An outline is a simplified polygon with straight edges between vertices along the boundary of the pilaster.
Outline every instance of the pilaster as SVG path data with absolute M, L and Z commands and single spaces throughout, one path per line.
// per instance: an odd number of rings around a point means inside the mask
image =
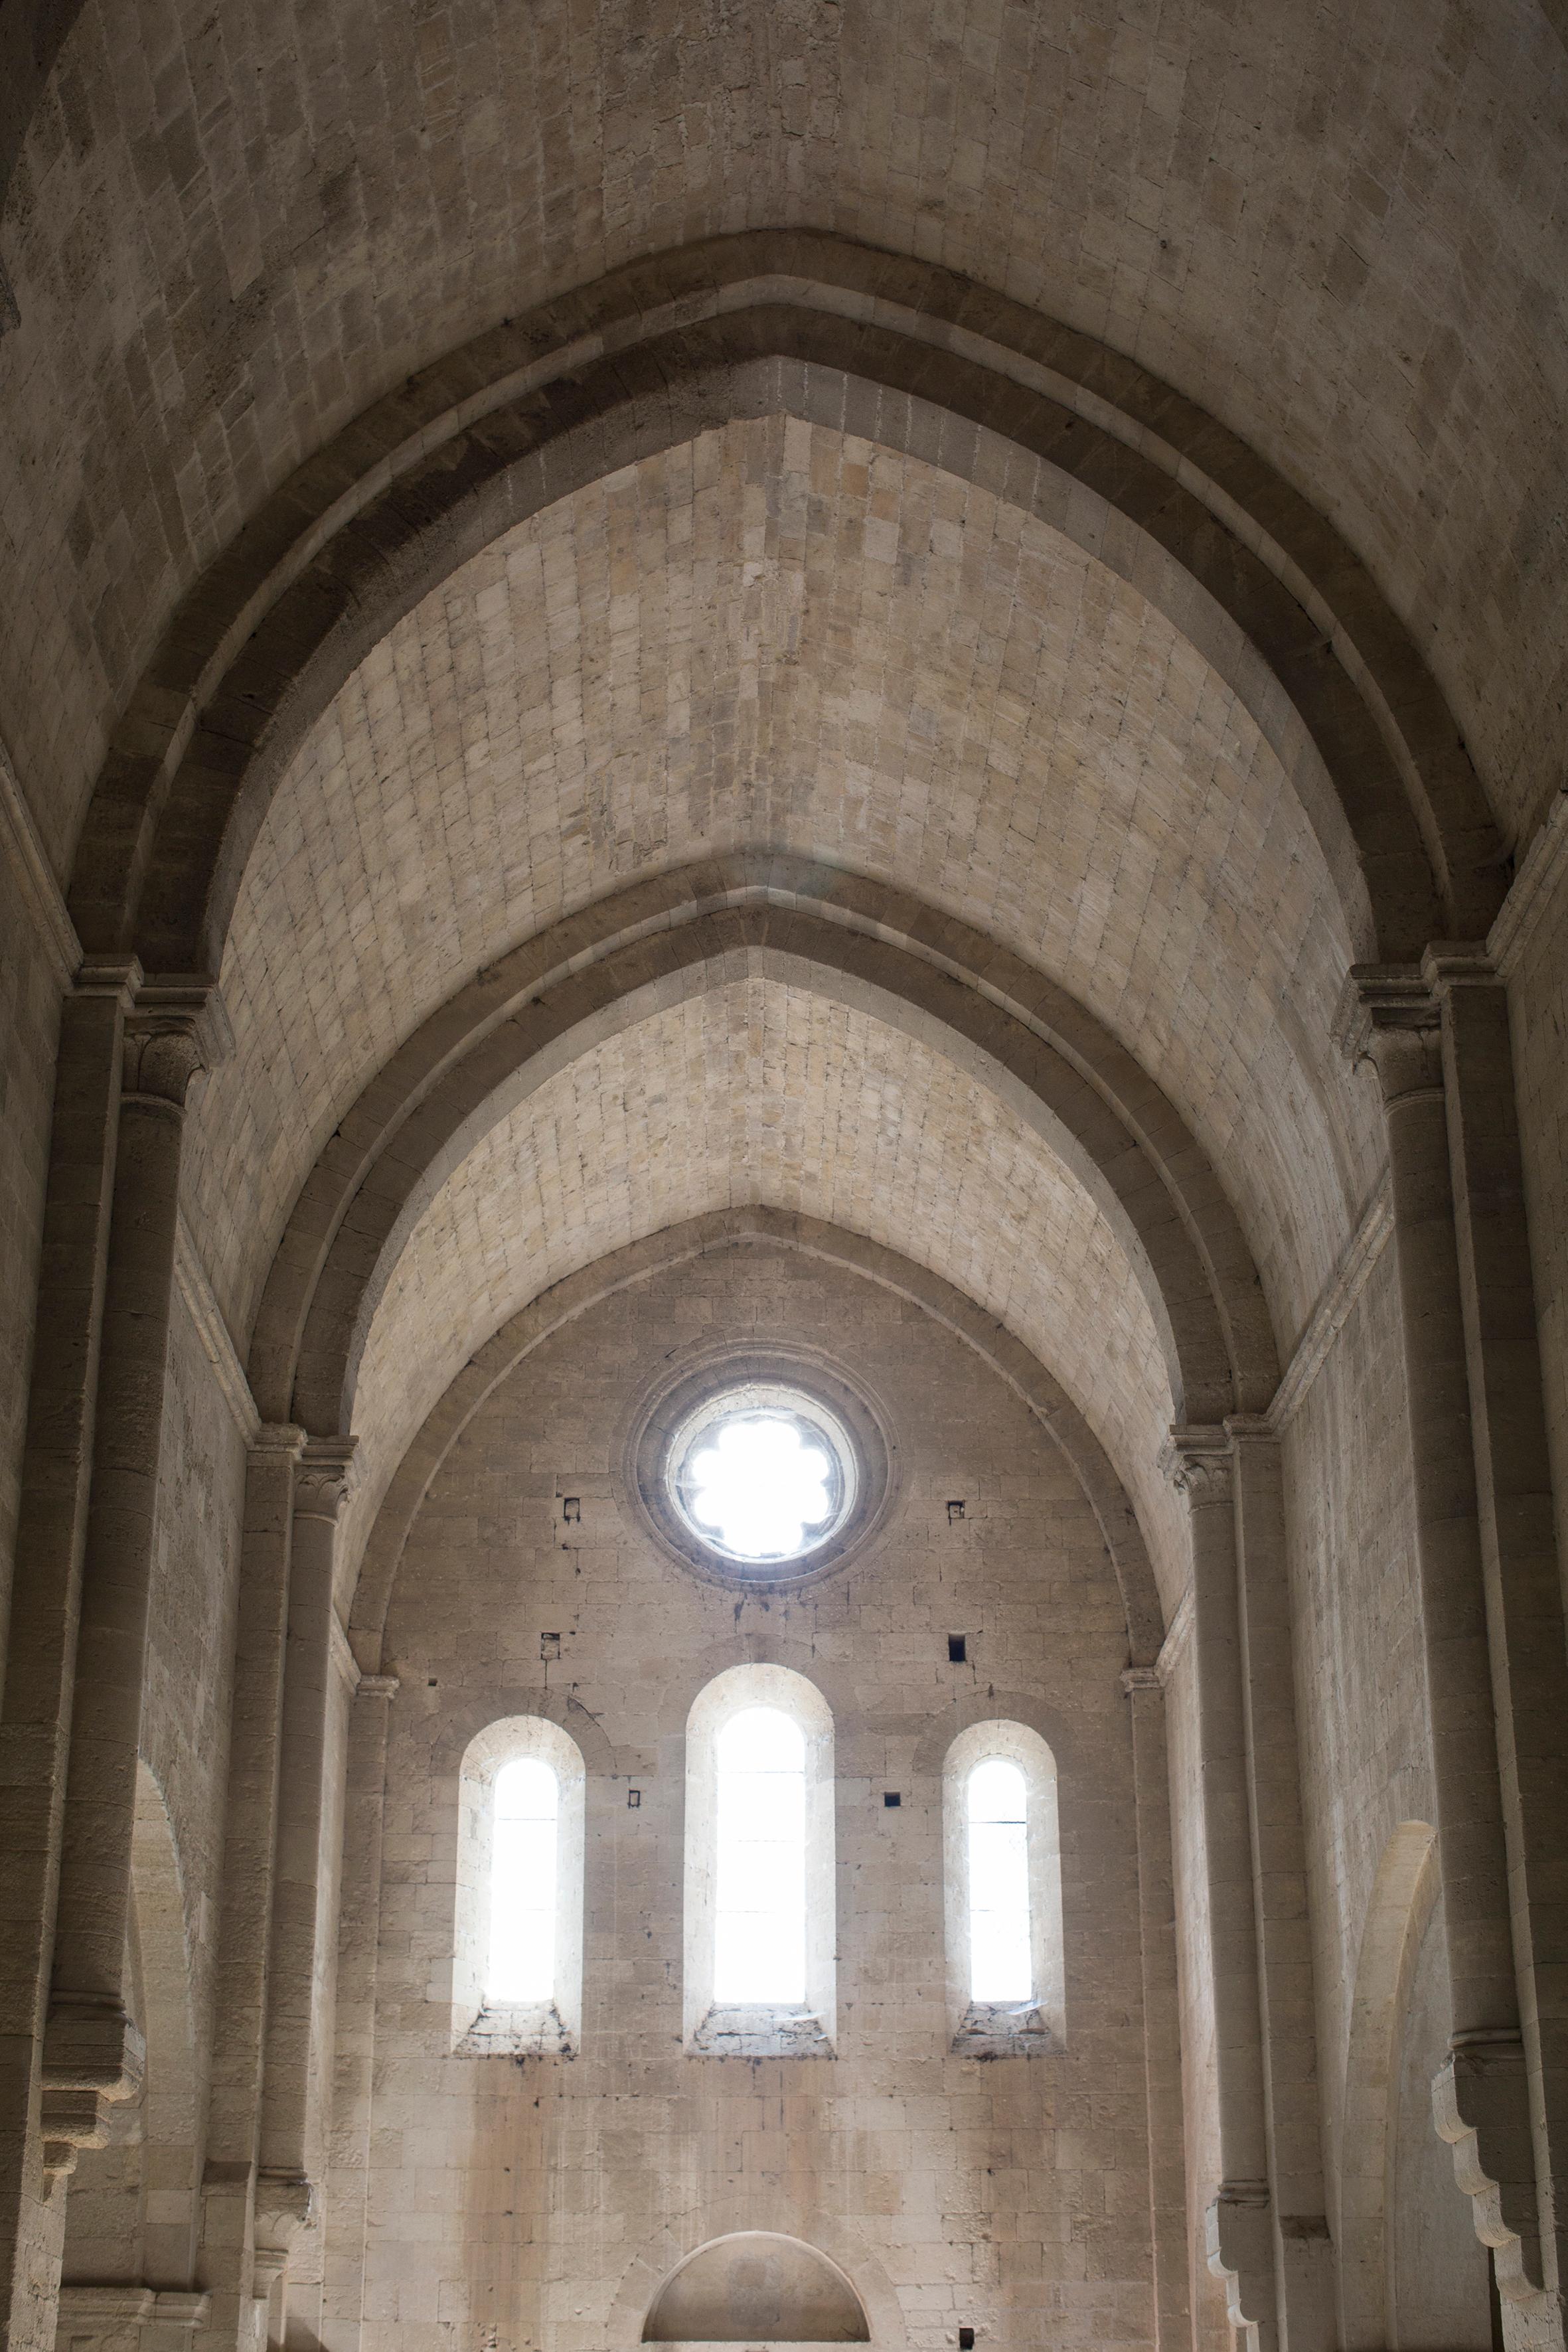
M 266 2279 L 255 2276 L 256 2185 L 259 2140 L 296 1468 L 307 1439 L 302 1428 L 286 1424 L 262 1427 L 248 1451 L 225 1823 L 224 1874 L 215 2000 L 214 2053 L 202 2202 L 201 2266 L 214 2291 L 197 2338 L 197 2352 L 231 2352 L 252 2344 L 282 2256 Z
M 362 1674 L 357 1679 L 350 1724 L 338 1947 L 335 2052 L 330 2135 L 321 2341 L 326 2352 L 357 2352 L 363 2313 L 386 1748 L 390 1704 L 399 1687 L 396 1676 Z
M 1163 1682 L 1155 1665 L 1137 1665 L 1125 1669 L 1121 1681 L 1130 1704 L 1136 1804 L 1151 2234 L 1154 2265 L 1154 2336 L 1156 2352 L 1191 2352 L 1191 2301 L 1188 2281 L 1186 2176 L 1174 1886 Z
M 142 980 L 123 1021 L 112 1198 L 102 1310 L 100 1358 L 75 1666 L 79 1703 L 73 1711 L 44 2065 L 45 2137 L 69 2145 L 96 2136 L 96 2101 L 126 2096 L 140 2078 L 140 2040 L 129 2017 L 123 1973 L 129 1913 L 131 1859 L 175 1256 L 180 1172 L 185 1111 L 193 1086 L 231 1042 L 215 982 L 184 977 Z
M 76 2141 L 97 2133 L 96 2089 L 90 2084 L 65 2132 L 46 2150 L 42 2128 L 42 2046 L 51 1971 L 93 1454 L 110 1223 L 115 1183 L 124 1027 L 142 976 L 135 959 L 88 959 L 63 1006 L 45 1211 L 39 1291 L 0 1734 L 0 1760 L 8 1812 L 4 1885 L 6 1930 L 0 1941 L 0 2322 L 16 2352 L 43 2352 L 51 2346 L 64 2200 L 50 2186 L 73 2160 Z
M 1209 2269 L 1225 2284 L 1231 2323 L 1256 2352 L 1276 2352 L 1280 2332 L 1268 2164 L 1268 2133 L 1247 1764 L 1232 1441 L 1222 1427 L 1173 1429 L 1162 1454 L 1162 1467 L 1187 1505 L 1193 1562 L 1192 1644 L 1196 1691 L 1201 1809 L 1212 1966 L 1220 2176 L 1205 2217 Z
M 324 2171 L 335 1998 L 337 1913 L 348 1711 L 357 1671 L 335 1615 L 336 1549 L 341 1513 L 353 1488 L 355 1439 L 308 1438 L 294 1471 L 292 1537 L 257 2201 L 257 2268 L 276 2269 L 291 2317 L 319 2339 L 323 2263 L 320 2235 L 320 2195 Z
M 1440 1864 L 1453 1999 L 1451 2056 L 1433 2086 L 1437 2128 L 1454 2146 L 1457 2176 L 1473 2201 L 1479 2235 L 1493 2249 L 1509 2347 L 1562 2347 L 1563 2037 L 1568 1998 L 1560 1952 L 1563 1911 L 1562 1724 L 1568 1719 L 1568 1662 L 1545 1477 L 1544 1433 L 1504 995 L 1480 948 L 1434 947 L 1419 967 L 1358 967 L 1349 977 L 1337 1025 L 1343 1050 L 1376 1072 L 1386 1122 L 1403 1326 Z M 1556 1835 L 1542 1842 L 1549 1810 Z

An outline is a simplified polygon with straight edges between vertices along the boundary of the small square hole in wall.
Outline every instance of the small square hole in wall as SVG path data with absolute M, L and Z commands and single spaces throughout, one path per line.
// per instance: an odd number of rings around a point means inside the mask
M 541 1659 L 547 1662 L 561 1657 L 562 1637 L 558 1632 L 544 1632 L 541 1637 Z
M 949 1524 L 955 1524 L 963 1520 L 965 1516 L 965 1503 L 961 1497 L 948 1500 L 946 1507 Z
M 958 2333 L 959 2352 L 973 2352 L 975 2342 L 975 2329 L 972 2326 L 960 2326 Z
M 581 1498 L 576 1496 L 567 1496 L 563 1499 L 563 1518 L 566 1524 L 575 1524 L 581 1522 Z
M 901 1807 L 901 1792 L 889 1790 L 883 1793 L 883 1801 L 885 1809 L 896 1809 Z
M 627 1807 L 634 1810 L 640 1809 L 642 1791 L 637 1788 L 628 1788 L 627 1794 Z
M 947 1638 L 949 1663 L 957 1664 L 967 1663 L 966 1635 L 961 1633 L 950 1633 Z

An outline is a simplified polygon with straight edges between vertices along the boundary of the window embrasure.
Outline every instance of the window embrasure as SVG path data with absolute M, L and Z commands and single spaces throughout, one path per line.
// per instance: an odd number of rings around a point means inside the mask
M 822 1695 L 802 1676 L 777 1666 L 744 1665 L 716 1677 L 695 1701 L 688 1724 L 686 1834 L 685 2038 L 688 2050 L 722 2055 L 830 2055 L 834 2028 L 834 1801 L 832 1719 Z
M 964 2054 L 989 2056 L 1059 2049 L 1065 2044 L 1065 1991 L 1057 1770 L 1050 1748 L 1038 1734 L 1021 1723 L 1000 1721 L 973 1726 L 952 1743 L 944 1769 L 944 1831 L 949 1994 L 953 2049 Z
M 542 1717 L 504 1718 L 478 1734 L 464 1755 L 459 1787 L 452 2016 L 453 2048 L 465 2054 L 563 2054 L 577 2048 L 581 2025 L 584 1771 L 582 1755 L 566 1732 Z

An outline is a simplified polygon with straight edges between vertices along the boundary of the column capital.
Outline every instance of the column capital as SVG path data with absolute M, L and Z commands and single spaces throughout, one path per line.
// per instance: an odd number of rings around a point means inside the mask
M 1442 1091 L 1441 1036 L 1442 1002 L 1416 964 L 1359 964 L 1352 966 L 1342 989 L 1332 1024 L 1333 1041 L 1352 1066 L 1370 1063 L 1379 1078 L 1385 1105 Z
M 1173 1426 L 1162 1447 L 1158 1462 L 1161 1472 L 1192 1507 L 1229 1501 L 1233 1494 L 1235 1465 L 1233 1441 L 1226 1426 Z
M 126 1021 L 123 1084 L 126 1095 L 150 1097 L 183 1109 L 192 1083 L 224 1059 L 233 1048 L 233 1034 L 216 981 L 209 975 L 151 975 L 141 982 Z
M 295 1517 L 321 1519 L 334 1524 L 357 1485 L 357 1437 L 336 1435 L 318 1438 L 306 1437 L 295 1467 Z
M 389 1702 L 395 1696 L 400 1688 L 400 1679 L 397 1675 L 361 1674 L 355 1694 L 358 1698 L 375 1699 Z

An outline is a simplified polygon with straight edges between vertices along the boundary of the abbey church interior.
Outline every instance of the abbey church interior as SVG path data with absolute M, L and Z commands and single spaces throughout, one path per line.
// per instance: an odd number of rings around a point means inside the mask
M 0 0 L 0 2328 L 17 2352 L 1568 2352 L 1568 0 Z

